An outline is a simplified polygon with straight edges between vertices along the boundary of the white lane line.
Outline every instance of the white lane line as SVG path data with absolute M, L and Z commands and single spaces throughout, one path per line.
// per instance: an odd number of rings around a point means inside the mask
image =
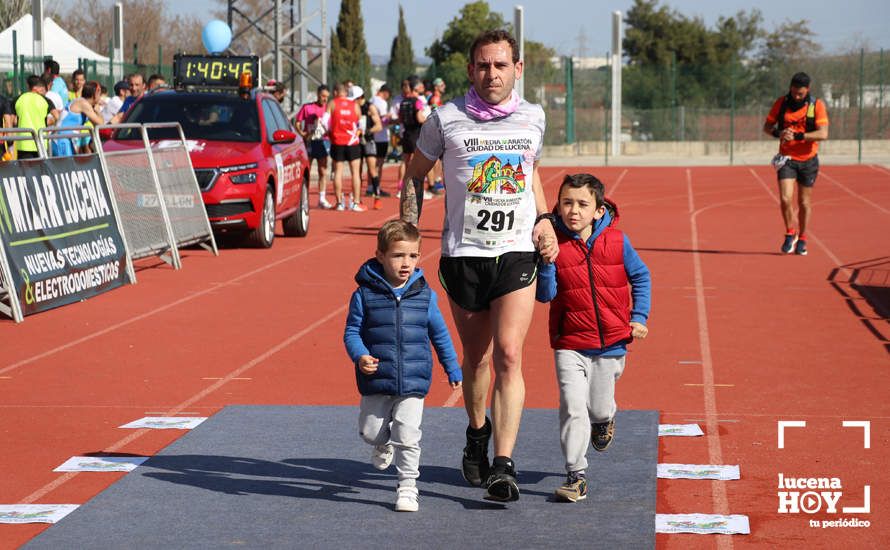
M 864 202 L 886 214 L 890 214 L 890 210 L 861 195 L 831 176 L 823 170 L 821 173 L 822 176 L 852 196 L 859 199 Z
M 608 196 L 612 198 L 616 195 L 617 191 L 616 191 L 619 186 L 622 182 L 624 178 L 628 173 L 629 169 L 625 168 L 618 177 L 608 192 Z
M 708 207 L 696 211 L 694 200 L 691 169 L 686 168 L 686 178 L 690 219 L 692 253 L 697 301 L 697 314 L 699 329 L 699 339 L 702 362 L 702 378 L 707 432 L 706 437 L 708 446 L 709 464 L 723 464 L 722 454 L 717 417 L 716 393 L 714 386 L 714 372 L 709 333 L 709 326 L 705 301 L 703 275 L 699 250 L 699 241 L 697 223 L 697 216 Z M 729 514 L 729 506 L 725 483 L 718 481 L 711 481 L 713 509 L 717 514 Z M 733 543 L 730 537 L 717 537 L 717 548 L 733 548 Z

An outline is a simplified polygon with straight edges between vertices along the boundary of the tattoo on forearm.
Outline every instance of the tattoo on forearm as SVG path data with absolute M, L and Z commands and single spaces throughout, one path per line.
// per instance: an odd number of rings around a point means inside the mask
M 418 223 L 418 202 L 415 191 L 415 187 L 411 178 L 405 178 L 400 199 L 400 215 L 401 219 L 415 225 Z

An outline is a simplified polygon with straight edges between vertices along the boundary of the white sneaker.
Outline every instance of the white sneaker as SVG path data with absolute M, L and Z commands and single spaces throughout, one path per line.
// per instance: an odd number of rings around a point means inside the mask
M 319 202 L 319 208 L 324 209 L 330 209 L 333 207 L 332 206 L 324 197 L 320 197 Z
M 387 444 L 373 447 L 372 452 L 372 465 L 379 470 L 384 470 L 389 467 L 393 460 L 394 454 L 394 450 L 392 445 Z
M 345 205 L 341 202 L 338 202 L 335 208 L 336 211 L 345 211 L 346 209 Z
M 402 512 L 415 512 L 419 510 L 418 495 L 418 491 L 416 487 L 399 487 L 397 490 L 397 499 L 395 505 L 395 511 Z
M 428 190 L 424 190 L 423 194 L 423 198 L 426 200 L 431 199 L 435 196 L 432 192 Z

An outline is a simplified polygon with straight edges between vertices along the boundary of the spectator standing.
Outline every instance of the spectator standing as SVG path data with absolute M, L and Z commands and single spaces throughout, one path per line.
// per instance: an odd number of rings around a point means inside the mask
M 68 98 L 69 102 L 74 99 L 81 97 L 83 88 L 86 82 L 84 70 L 78 69 L 72 73 L 72 89 L 68 93 Z
M 306 143 L 310 170 L 312 161 L 315 160 L 317 168 L 319 196 L 319 208 L 330 209 L 331 205 L 326 199 L 326 192 L 328 173 L 329 142 L 326 141 L 326 132 L 321 120 L 325 115 L 330 95 L 329 88 L 323 84 L 317 87 L 316 101 L 302 105 L 295 119 L 295 128 Z
M 62 100 L 63 104 L 62 108 L 67 108 L 69 101 L 69 90 L 65 81 L 60 75 L 60 68 L 58 62 L 50 59 L 44 60 L 44 74 L 50 76 L 52 81 L 49 89 L 57 94 Z
M 59 119 L 59 111 L 45 98 L 46 88 L 41 76 L 31 75 L 27 79 L 28 91 L 24 93 L 16 100 L 14 108 L 16 113 L 18 127 L 34 129 L 36 131 L 47 126 L 48 120 L 53 123 Z M 40 156 L 37 143 L 33 140 L 16 141 L 16 148 L 19 159 L 36 158 Z
M 120 110 L 124 101 L 129 95 L 129 86 L 127 82 L 123 81 L 118 81 L 113 88 L 114 95 L 111 97 L 102 110 L 102 115 L 103 119 L 107 124 Z
M 360 191 L 361 185 L 360 171 L 361 159 L 360 137 L 361 133 L 360 125 L 361 113 L 359 105 L 355 102 L 356 96 L 347 95 L 347 88 L 345 84 L 336 84 L 335 89 L 335 98 L 328 104 L 326 116 L 331 138 L 331 157 L 334 163 L 334 189 L 337 200 L 336 209 L 341 211 L 347 209 L 359 212 L 367 211 L 367 207 L 362 203 Z M 352 183 L 351 204 L 347 206 L 342 188 L 343 168 L 348 162 Z M 363 94 L 362 90 L 357 86 L 351 86 L 352 93 Z

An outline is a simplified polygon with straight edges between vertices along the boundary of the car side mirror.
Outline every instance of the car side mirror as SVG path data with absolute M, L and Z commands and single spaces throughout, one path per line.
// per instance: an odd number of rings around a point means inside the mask
M 286 130 L 279 129 L 273 132 L 271 143 L 293 143 L 297 137 L 296 133 Z

